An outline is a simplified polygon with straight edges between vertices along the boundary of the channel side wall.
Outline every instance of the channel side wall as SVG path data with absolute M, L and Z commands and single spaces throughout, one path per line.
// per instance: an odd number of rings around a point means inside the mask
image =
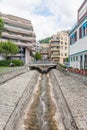
M 37 82 L 39 74 L 37 71 L 35 71 L 31 73 L 31 79 L 30 77 L 29 82 L 27 82 L 26 86 L 23 92 L 21 94 L 19 91 L 19 95 L 21 95 L 19 99 L 18 97 L 17 103 L 16 101 L 14 108 L 10 114 L 10 115 L 4 127 L 5 128 L 0 129 L 1 130 L 16 130 L 17 123 L 21 115 L 28 104 L 29 102 L 30 99 L 31 101 L 32 94 L 35 87 L 35 85 Z
M 70 110 L 66 100 L 64 96 L 60 86 L 58 82 L 58 78 L 57 80 L 54 70 L 53 69 L 50 73 L 50 77 L 53 88 L 54 97 L 56 101 L 57 106 L 59 109 L 62 120 L 63 125 L 64 123 L 65 129 L 66 130 L 78 130 L 78 129 L 76 125 L 75 121 Z

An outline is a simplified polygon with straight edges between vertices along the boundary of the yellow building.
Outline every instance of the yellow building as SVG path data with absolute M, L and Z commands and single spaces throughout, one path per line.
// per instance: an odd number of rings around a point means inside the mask
M 60 31 L 62 32 L 58 32 L 57 34 L 52 36 L 50 42 L 50 58 L 53 60 L 62 64 L 64 64 L 65 60 L 68 56 L 69 51 L 68 47 L 69 49 L 69 40 L 68 31 Z

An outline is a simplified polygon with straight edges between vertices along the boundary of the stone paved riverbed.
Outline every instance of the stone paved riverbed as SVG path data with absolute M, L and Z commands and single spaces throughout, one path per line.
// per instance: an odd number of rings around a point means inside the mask
M 25 122 L 27 126 L 26 130 L 58 130 L 57 126 L 56 121 L 54 118 L 56 110 L 55 104 L 54 103 L 51 98 L 50 91 L 49 79 L 47 75 L 45 74 L 41 76 L 41 80 L 38 87 L 38 91 L 37 92 L 34 100 L 32 104 L 28 113 L 28 114 L 27 118 Z

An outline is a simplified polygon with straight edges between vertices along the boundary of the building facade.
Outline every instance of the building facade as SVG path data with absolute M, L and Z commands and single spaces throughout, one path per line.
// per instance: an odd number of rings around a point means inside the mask
M 78 11 L 77 23 L 72 29 L 70 32 L 70 67 L 81 69 L 87 69 L 87 0 L 85 0 L 81 6 Z
M 69 40 L 68 31 L 61 31 L 59 32 L 55 35 L 53 35 L 50 41 L 50 58 L 55 61 L 60 63 L 63 64 L 65 63 L 65 60 L 68 56 L 68 50 Z
M 36 42 L 36 44 L 35 48 L 36 52 L 40 52 L 40 42 Z
M 49 43 L 40 43 L 40 52 L 42 56 L 42 59 L 45 60 L 46 58 L 46 61 L 49 57 Z
M 24 19 L 16 16 L 4 14 L 0 13 L 0 17 L 4 20 L 4 29 L 2 33 L 2 38 L 1 36 L 0 41 L 3 41 L 10 40 L 16 44 L 19 48 L 19 50 L 20 50 L 18 54 L 10 57 L 12 59 L 19 59 L 23 60 L 25 64 L 26 64 L 30 62 L 32 57 L 31 58 L 31 53 L 36 50 L 35 49 L 36 38 L 34 33 L 32 24 L 30 20 Z M 2 57 L 4 56 L 0 56 L 0 59 L 4 58 Z

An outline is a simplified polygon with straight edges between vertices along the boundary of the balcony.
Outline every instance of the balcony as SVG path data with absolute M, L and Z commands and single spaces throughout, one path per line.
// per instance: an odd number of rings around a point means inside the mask
M 30 49 L 31 51 L 33 46 L 31 45 L 33 44 L 27 43 L 27 44 L 19 42 L 16 42 L 15 44 L 20 47 L 25 47 Z
M 51 51 L 55 51 L 60 52 L 60 49 L 55 48 L 51 48 Z
M 52 43 L 51 44 L 50 46 L 55 47 L 60 47 L 60 44 L 56 44 Z
M 32 41 L 32 42 L 36 40 L 36 38 L 34 37 L 25 37 L 21 36 L 20 39 L 20 40 L 31 41 Z
M 4 32 L 2 33 L 2 37 L 10 38 L 13 39 L 11 38 L 15 39 L 19 39 L 21 37 L 19 35 L 15 35 Z
M 53 42 L 59 42 L 59 38 L 52 38 L 50 42 L 52 43 Z
M 51 55 L 51 58 L 59 58 L 60 55 Z
M 14 32 L 21 34 L 29 34 L 27 35 L 31 34 L 34 35 L 33 31 L 31 29 L 30 31 L 19 28 L 12 27 L 7 25 L 6 24 L 4 28 L 9 31 Z
M 11 24 L 19 26 L 25 27 L 29 28 L 33 26 L 32 25 L 31 23 L 27 24 L 28 23 L 22 23 L 21 21 L 17 21 L 4 18 L 5 23 Z
M 14 39 L 27 41 L 32 41 L 32 42 L 36 40 L 35 37 L 24 37 L 20 35 L 11 34 L 4 32 L 2 34 L 3 37 Z

